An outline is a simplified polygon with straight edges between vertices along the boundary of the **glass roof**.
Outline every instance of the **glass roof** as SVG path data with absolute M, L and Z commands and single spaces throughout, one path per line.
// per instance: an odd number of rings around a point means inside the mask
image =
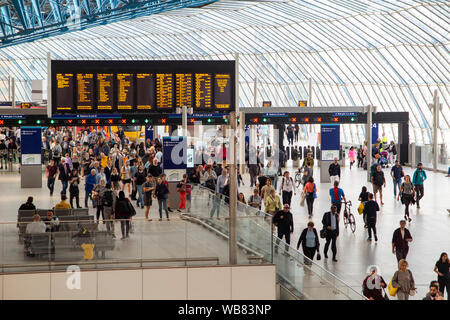
M 449 132 L 450 111 L 449 32 L 450 11 L 448 1 L 382 0 L 274 0 L 246 1 L 224 0 L 199 8 L 187 8 L 104 25 L 0 49 L 0 99 L 6 100 L 8 93 L 6 82 L 8 75 L 16 78 L 18 100 L 31 100 L 31 79 L 46 79 L 46 53 L 51 52 L 53 59 L 233 59 L 239 53 L 240 69 L 239 77 L 240 91 L 239 103 L 241 107 L 251 107 L 254 103 L 254 84 L 257 79 L 257 106 L 269 99 L 274 107 L 297 105 L 298 101 L 308 99 L 308 79 L 313 79 L 312 106 L 360 106 L 372 104 L 382 111 L 409 111 L 411 124 L 410 139 L 419 143 L 431 143 L 432 114 L 428 106 L 436 89 L 443 106 L 440 118 L 440 141 L 444 141 L 444 131 Z M 347 126 L 346 136 L 359 141 L 365 132 L 363 126 Z M 396 133 L 392 126 L 386 126 L 383 130 L 392 130 L 395 138 Z

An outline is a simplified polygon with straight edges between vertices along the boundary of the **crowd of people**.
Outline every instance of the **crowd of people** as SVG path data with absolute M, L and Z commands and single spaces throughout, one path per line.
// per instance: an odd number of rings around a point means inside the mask
M 114 232 L 113 218 L 121 220 L 122 239 L 127 239 L 132 231 L 132 217 L 136 212 L 131 201 L 139 208 L 145 209 L 145 219 L 151 221 L 149 214 L 154 199 L 158 202 L 159 221 L 165 216 L 170 221 L 169 212 L 173 212 L 169 202 L 169 185 L 162 166 L 162 144 L 158 138 L 137 144 L 129 141 L 121 128 L 118 132 L 108 132 L 103 129 L 85 130 L 75 133 L 68 128 L 45 128 L 42 139 L 43 161 L 48 162 L 46 167 L 47 185 L 51 197 L 54 192 L 56 179 L 61 183 L 61 201 L 54 208 L 80 208 L 80 193 L 84 181 L 84 207 L 95 207 L 97 224 L 102 218 L 108 230 Z M 312 259 L 321 259 L 319 251 L 321 238 L 325 239 L 323 255 L 326 260 L 331 246 L 332 261 L 337 262 L 337 244 L 342 206 L 347 200 L 344 190 L 340 187 L 341 169 L 338 157 L 330 164 L 328 171 L 331 185 L 329 191 L 330 210 L 324 213 L 321 221 L 322 227 L 319 233 L 314 226 L 314 201 L 318 197 L 317 186 L 314 179 L 314 154 L 309 146 L 299 170 L 302 174 L 301 183 L 297 183 L 288 171 L 280 172 L 285 160 L 280 155 L 279 167 L 274 164 L 273 155 L 268 156 L 267 150 L 247 147 L 245 154 L 252 192 L 248 196 L 242 192 L 237 193 L 238 204 L 244 204 L 267 213 L 272 219 L 278 239 L 284 239 L 286 246 L 282 254 L 287 254 L 294 229 L 294 220 L 291 211 L 292 199 L 299 194 L 302 204 L 306 202 L 309 221 L 298 240 L 297 249 L 301 246 L 305 257 L 305 264 L 310 264 Z M 385 150 L 392 154 L 393 165 L 390 172 L 394 188 L 394 199 L 405 204 L 405 213 L 399 228 L 394 231 L 392 239 L 392 250 L 399 264 L 399 270 L 391 282 L 392 286 L 399 289 L 396 296 L 400 299 L 407 299 L 405 292 L 411 292 L 415 289 L 412 273 L 405 273 L 406 259 L 412 237 L 406 226 L 406 221 L 410 222 L 409 205 L 415 204 L 420 208 L 419 203 L 424 194 L 424 182 L 427 176 L 420 162 L 412 178 L 404 174 L 403 169 L 395 158 L 396 150 L 394 142 L 385 147 L 382 142 L 372 145 L 373 165 L 369 167 L 373 193 L 364 186 L 358 198 L 361 202 L 363 217 L 368 234 L 367 241 L 378 240 L 376 225 L 378 212 L 383 204 L 383 190 L 386 186 L 381 153 Z M 178 211 L 188 212 L 192 185 L 201 185 L 210 190 L 212 195 L 212 204 L 209 214 L 210 218 L 220 218 L 220 204 L 222 200 L 229 201 L 229 167 L 203 158 L 202 163 L 186 173 L 176 186 L 180 199 Z M 366 161 L 367 147 L 366 143 L 356 151 L 353 147 L 349 150 L 350 169 L 357 160 L 357 167 L 363 167 Z M 448 256 L 446 262 L 436 263 L 440 280 L 438 291 L 442 297 L 444 288 L 448 288 Z M 369 280 L 378 275 L 373 271 L 364 281 L 367 288 L 364 293 L 368 298 L 377 299 L 385 297 L 368 285 Z M 36 215 L 29 232 L 48 230 L 48 221 L 42 221 Z M 298 141 L 295 127 L 287 132 L 288 142 Z M 244 184 L 241 173 L 237 172 L 239 186 Z M 52 210 L 52 216 L 45 219 L 57 220 Z M 250 157 L 256 157 L 256 163 L 249 161 Z

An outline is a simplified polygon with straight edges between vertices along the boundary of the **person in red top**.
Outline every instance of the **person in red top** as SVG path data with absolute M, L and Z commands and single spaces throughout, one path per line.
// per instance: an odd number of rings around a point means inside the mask
M 56 176 L 58 168 L 57 167 L 55 164 L 55 160 L 51 159 L 49 164 L 46 169 L 47 183 L 47 187 L 49 188 L 50 192 L 50 196 L 52 196 L 54 191 L 55 176 Z
M 179 207 L 176 211 L 181 212 L 181 209 L 186 209 L 186 190 L 187 178 L 187 174 L 183 174 L 183 179 L 178 183 L 177 188 L 178 191 L 180 195 L 180 202 Z
M 317 188 L 314 182 L 314 181 L 313 177 L 309 177 L 308 182 L 306 183 L 303 191 L 305 192 L 309 218 L 311 218 L 313 214 L 313 203 L 315 198 L 314 195 L 315 191 L 317 194 Z

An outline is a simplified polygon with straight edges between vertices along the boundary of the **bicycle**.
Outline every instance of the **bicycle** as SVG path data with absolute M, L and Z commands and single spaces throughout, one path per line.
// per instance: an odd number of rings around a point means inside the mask
M 294 179 L 297 189 L 301 185 L 302 181 L 303 171 L 302 173 L 302 168 L 299 168 L 295 175 Z
M 351 212 L 351 208 L 352 204 L 350 200 L 349 201 L 343 202 L 345 206 L 344 211 L 344 224 L 346 229 L 348 224 L 349 226 L 350 224 L 350 228 L 352 231 L 354 233 L 356 229 L 356 224 L 354 215 Z

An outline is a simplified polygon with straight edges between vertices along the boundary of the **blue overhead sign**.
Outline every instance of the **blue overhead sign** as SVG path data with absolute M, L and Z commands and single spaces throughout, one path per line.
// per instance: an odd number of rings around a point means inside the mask
M 73 118 L 82 119 L 113 119 L 122 118 L 122 114 L 88 114 L 56 114 L 51 116 L 54 119 L 75 119 Z
M 147 139 L 151 139 L 149 140 L 152 141 L 154 136 L 154 130 L 153 126 L 146 126 L 145 129 L 145 142 L 147 142 Z
M 21 165 L 41 165 L 41 157 L 42 135 L 42 128 L 38 127 L 21 127 Z
M 336 112 L 332 113 L 333 118 L 334 117 L 351 116 L 357 116 L 357 113 L 355 112 Z
M 340 148 L 340 125 L 338 124 L 322 124 L 321 127 L 321 149 L 324 150 L 339 150 Z
M 378 127 L 378 123 L 373 123 L 372 126 L 372 144 L 373 144 L 377 141 L 379 133 Z
M 187 139 L 184 137 L 163 137 L 163 170 L 170 169 L 186 169 L 187 165 Z

